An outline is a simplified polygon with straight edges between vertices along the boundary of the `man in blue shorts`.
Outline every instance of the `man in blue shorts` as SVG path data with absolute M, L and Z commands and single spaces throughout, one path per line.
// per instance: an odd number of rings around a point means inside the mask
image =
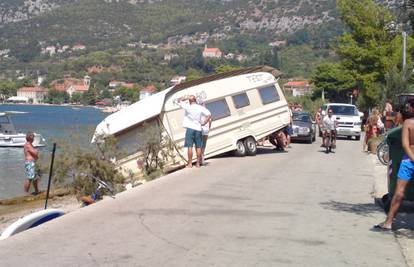
M 402 145 L 405 153 L 402 160 L 398 173 L 398 177 L 397 184 L 391 203 L 390 209 L 387 216 L 386 220 L 382 223 L 374 226 L 374 229 L 383 231 L 387 231 L 392 230 L 392 226 L 393 220 L 396 216 L 404 198 L 406 188 L 409 182 L 413 179 L 414 171 L 414 118 L 411 117 L 413 115 L 414 107 L 414 99 L 408 100 L 408 112 L 410 115 L 410 118 L 405 120 L 403 124 L 402 133 Z
M 192 166 L 193 146 L 195 145 L 197 158 L 196 167 L 200 167 L 201 165 L 202 149 L 203 145 L 202 130 L 202 126 L 206 125 L 211 119 L 211 114 L 208 109 L 198 104 L 197 104 L 195 95 L 189 95 L 191 96 L 186 96 L 179 99 L 179 104 L 185 111 L 183 122 L 183 127 L 186 128 L 184 147 L 187 147 L 188 151 L 188 158 L 187 167 L 191 168 Z
M 36 162 L 39 156 L 39 154 L 38 150 L 34 148 L 33 143 L 34 139 L 34 135 L 31 131 L 26 134 L 26 144 L 24 145 L 25 167 L 26 176 L 27 180 L 24 183 L 24 189 L 26 193 L 29 193 L 29 191 L 31 183 L 33 183 L 34 187 L 34 191 L 35 190 L 33 194 L 36 195 L 39 193 L 38 186 L 39 178 L 36 173 Z

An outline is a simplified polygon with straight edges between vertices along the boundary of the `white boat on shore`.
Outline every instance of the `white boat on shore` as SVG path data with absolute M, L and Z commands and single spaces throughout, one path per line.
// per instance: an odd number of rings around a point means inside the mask
M 12 115 L 20 114 L 24 114 L 26 112 L 7 111 L 5 112 L 0 112 L 0 147 L 23 147 L 26 142 L 26 134 L 17 132 L 12 121 L 11 116 Z M 33 146 L 38 147 L 46 145 L 44 138 L 40 134 L 34 133 L 35 137 L 34 139 Z

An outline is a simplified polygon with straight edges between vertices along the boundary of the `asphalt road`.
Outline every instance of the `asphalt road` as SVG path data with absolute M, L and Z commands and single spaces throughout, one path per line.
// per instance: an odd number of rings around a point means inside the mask
M 0 242 L 0 266 L 377 266 L 407 266 L 398 243 L 392 233 L 381 233 L 369 231 L 371 227 L 384 219 L 384 213 L 375 205 L 372 196 L 374 177 L 374 165 L 370 157 L 361 152 L 362 144 L 358 141 L 340 140 L 335 154 L 323 154 L 318 142 L 313 144 L 294 144 L 289 153 L 278 153 L 269 148 L 260 149 L 258 156 L 245 158 L 223 157 L 208 160 L 209 165 L 200 169 L 185 169 L 120 194 L 114 199 L 107 199 L 91 206 L 75 211 L 53 221 Z

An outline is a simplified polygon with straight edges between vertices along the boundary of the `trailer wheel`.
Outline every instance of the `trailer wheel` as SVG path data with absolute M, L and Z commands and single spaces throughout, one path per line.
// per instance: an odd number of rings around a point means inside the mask
M 236 148 L 235 153 L 234 151 L 235 156 L 239 157 L 243 157 L 246 156 L 246 148 L 244 144 L 243 140 L 238 140 L 236 144 Z
M 245 145 L 247 155 L 251 156 L 255 156 L 257 152 L 257 148 L 256 141 L 253 137 L 247 137 L 244 141 L 244 147 Z

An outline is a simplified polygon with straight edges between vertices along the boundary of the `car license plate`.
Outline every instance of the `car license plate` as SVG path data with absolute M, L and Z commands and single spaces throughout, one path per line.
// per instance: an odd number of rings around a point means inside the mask
M 341 130 L 337 132 L 339 133 L 337 134 L 342 135 L 349 135 L 352 133 L 348 130 Z

